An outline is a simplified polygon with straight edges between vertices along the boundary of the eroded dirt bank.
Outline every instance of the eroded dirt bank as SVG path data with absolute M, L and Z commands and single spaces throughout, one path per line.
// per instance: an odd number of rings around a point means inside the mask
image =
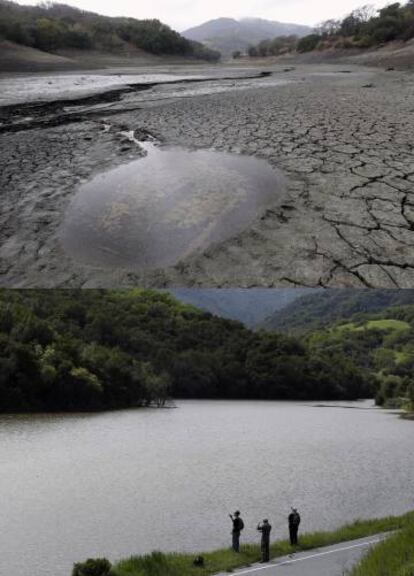
M 136 285 L 159 286 L 302 286 L 413 287 L 414 281 L 414 76 L 405 72 L 338 66 L 300 66 L 286 73 L 278 66 L 271 77 L 246 80 L 216 80 L 211 82 L 162 85 L 65 107 L 50 105 L 41 109 L 4 110 L 0 132 L 1 182 L 0 249 L 2 286 L 118 287 Z M 223 150 L 259 156 L 284 173 L 287 187 L 278 197 L 273 208 L 267 209 L 248 229 L 229 240 L 185 259 L 173 267 L 156 271 L 112 270 L 83 266 L 71 260 L 62 250 L 58 232 L 67 206 L 80 184 L 102 170 L 134 159 L 142 153 L 137 145 L 120 133 L 133 129 L 144 138 L 147 132 L 165 144 Z

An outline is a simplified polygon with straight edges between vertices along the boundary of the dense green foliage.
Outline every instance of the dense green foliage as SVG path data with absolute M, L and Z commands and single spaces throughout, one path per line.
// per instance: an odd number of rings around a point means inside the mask
M 207 48 L 199 43 L 190 41 L 157 20 L 138 20 L 131 18 L 111 18 L 84 11 L 65 5 L 48 2 L 37 6 L 22 6 L 8 0 L 0 0 L 0 36 L 8 40 L 45 51 L 52 52 L 67 48 L 84 50 L 93 49 L 114 52 L 121 52 L 132 46 L 153 54 L 179 55 L 215 61 L 220 58 L 220 53 Z
M 339 351 L 312 350 L 295 338 L 271 332 L 253 332 L 237 322 L 216 317 L 179 303 L 166 293 L 140 290 L 126 291 L 34 291 L 2 290 L 0 294 L 0 411 L 82 410 L 103 409 L 164 403 L 168 396 L 186 398 L 302 399 L 352 399 L 372 395 L 371 378 Z
M 314 51 L 316 49 L 337 48 L 341 49 L 354 48 L 368 48 L 378 46 L 394 40 L 406 41 L 414 38 L 414 0 L 409 0 L 405 5 L 398 2 L 390 4 L 376 11 L 369 4 L 355 10 L 342 20 L 327 20 L 319 25 L 314 32 L 299 39 L 292 37 L 288 38 L 284 37 L 264 41 L 257 45 L 249 47 L 249 55 L 253 57 L 277 55 L 295 51 L 301 53 Z
M 304 295 L 270 316 L 263 326 L 269 329 L 281 331 L 293 334 L 300 334 L 352 318 L 355 314 L 364 313 L 374 313 L 393 306 L 407 305 L 414 304 L 414 290 L 382 289 L 329 289 Z
M 85 562 L 81 563 L 76 563 L 73 568 L 72 576 L 112 576 L 111 563 L 105 558 L 99 558 L 95 559 L 89 559 Z
M 390 4 L 377 11 L 368 5 L 354 11 L 341 21 L 329 20 L 319 26 L 318 33 L 300 40 L 298 51 L 309 51 L 318 48 L 322 49 L 329 47 L 347 48 L 352 47 L 367 48 L 380 45 L 395 40 L 407 41 L 414 37 L 414 0 L 409 0 L 405 5 L 398 2 Z
M 332 354 L 344 354 L 363 370 L 370 372 L 377 382 L 376 386 L 377 390 L 376 399 L 378 404 L 390 407 L 414 407 L 414 305 L 388 308 L 375 314 L 360 314 L 353 317 L 352 322 L 337 325 L 330 329 L 312 333 L 308 338 L 308 343 L 311 350 L 316 353 L 321 349 Z
M 218 573 L 227 572 L 260 561 L 260 545 L 241 545 L 240 553 L 235 553 L 230 550 L 218 550 L 202 554 L 206 564 L 203 568 L 193 566 L 193 556 L 186 554 L 163 554 L 158 552 L 145 556 L 135 556 L 118 562 L 113 569 L 114 576 L 210 576 Z M 295 550 L 307 550 L 351 540 L 393 530 L 404 529 L 413 523 L 413 513 L 397 517 L 360 521 L 342 527 L 335 531 L 304 534 L 300 537 L 299 545 Z M 274 559 L 292 553 L 292 548 L 287 541 L 277 541 L 271 544 L 271 555 Z M 372 572 L 377 576 L 381 574 Z M 408 572 L 402 575 L 408 576 Z
M 303 296 L 271 316 L 266 322 L 266 328 L 273 330 L 279 330 L 305 338 L 313 356 L 321 350 L 330 353 L 344 355 L 365 372 L 370 374 L 375 381 L 377 403 L 389 407 L 414 407 L 414 290 L 356 290 L 328 290 Z
M 317 34 L 311 34 L 304 37 L 298 41 L 297 46 L 297 51 L 301 53 L 306 52 L 308 52 L 314 50 L 318 45 L 320 41 L 320 36 Z

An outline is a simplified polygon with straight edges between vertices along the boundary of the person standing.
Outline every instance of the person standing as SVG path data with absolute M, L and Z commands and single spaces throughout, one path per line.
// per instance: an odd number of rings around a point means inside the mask
M 261 537 L 261 552 L 262 556 L 261 563 L 269 562 L 270 558 L 270 534 L 272 527 L 269 522 L 268 519 L 264 519 L 261 525 L 260 522 L 257 527 L 257 530 L 261 532 L 262 536 Z
M 298 543 L 298 531 L 301 520 L 301 518 L 296 508 L 292 508 L 292 510 L 288 517 L 290 544 L 295 547 Z
M 241 532 L 244 528 L 244 523 L 240 515 L 240 511 L 237 510 L 234 515 L 228 514 L 231 519 L 233 524 L 232 535 L 232 549 L 238 553 L 240 549 L 240 536 Z

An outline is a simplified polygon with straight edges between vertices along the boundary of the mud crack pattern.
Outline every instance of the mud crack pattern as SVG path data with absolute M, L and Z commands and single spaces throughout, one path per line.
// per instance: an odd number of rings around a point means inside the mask
M 414 287 L 414 76 L 404 72 L 389 73 L 359 68 L 346 75 L 325 75 L 303 68 L 292 83 L 282 86 L 264 86 L 231 92 L 183 98 L 156 100 L 156 88 L 145 93 L 148 101 L 140 101 L 138 109 L 111 115 L 110 122 L 121 129 L 145 129 L 166 144 L 223 150 L 262 157 L 285 174 L 287 186 L 277 205 L 263 213 L 248 229 L 229 240 L 187 258 L 174 267 L 144 274 L 122 270 L 111 271 L 77 265 L 63 254 L 57 239 L 57 230 L 67 204 L 79 184 L 98 171 L 135 157 L 139 152 L 136 146 L 123 140 L 116 129 L 104 130 L 105 115 L 76 123 L 0 134 L 0 152 L 3 166 L 1 177 L 1 285 L 6 286 L 170 286 L 278 286 L 375 287 Z M 369 81 L 375 88 L 363 88 Z

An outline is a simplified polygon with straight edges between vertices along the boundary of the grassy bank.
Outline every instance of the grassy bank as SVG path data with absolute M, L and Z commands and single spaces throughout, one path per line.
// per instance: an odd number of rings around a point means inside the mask
M 114 576 L 207 576 L 222 572 L 230 572 L 235 569 L 251 564 L 260 560 L 260 549 L 258 545 L 242 545 L 240 555 L 226 549 L 202 553 L 205 563 L 203 568 L 193 567 L 193 560 L 196 554 L 163 554 L 158 552 L 145 556 L 135 556 L 118 562 L 113 569 Z M 379 533 L 400 529 L 406 530 L 414 525 L 414 512 L 402 516 L 356 522 L 342 527 L 334 531 L 303 534 L 300 539 L 300 544 L 296 549 L 297 551 L 310 549 L 359 538 Z M 292 548 L 287 541 L 275 541 L 271 547 L 271 557 L 283 556 L 292 552 Z
M 414 573 L 414 521 L 412 518 L 410 524 L 396 535 L 391 537 L 371 550 L 363 559 L 360 563 L 352 572 L 352 576 L 412 576 Z

